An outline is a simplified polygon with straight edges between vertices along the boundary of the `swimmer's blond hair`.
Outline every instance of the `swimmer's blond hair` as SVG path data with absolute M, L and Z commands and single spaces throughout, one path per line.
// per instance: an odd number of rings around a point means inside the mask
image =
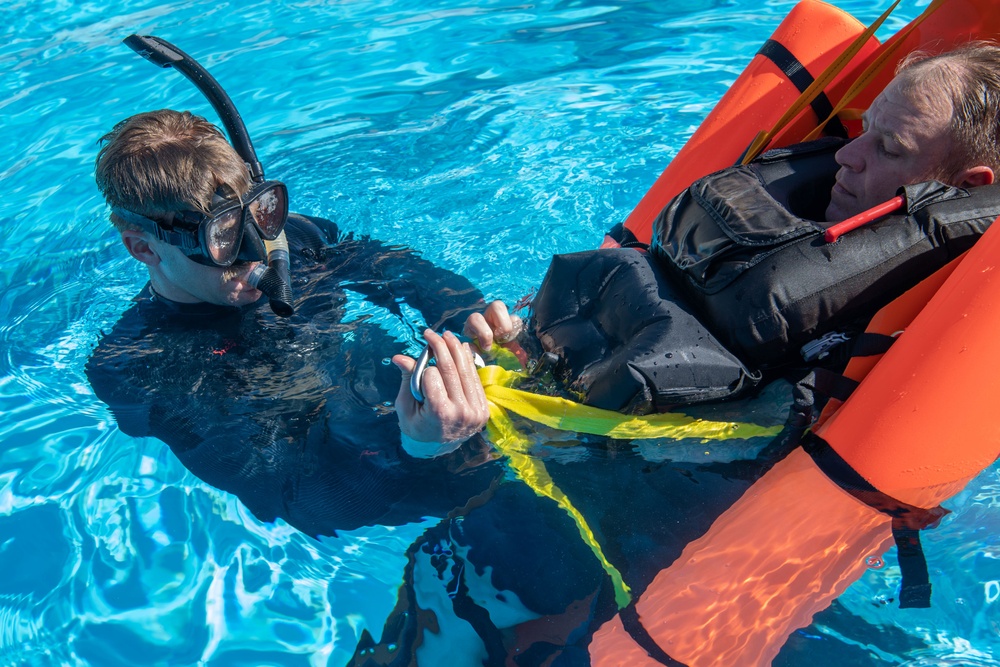
M 109 205 L 154 218 L 169 212 L 192 210 L 207 212 L 216 191 L 221 187 L 231 196 L 241 196 L 250 188 L 250 178 L 247 166 L 217 128 L 203 118 L 187 112 L 179 112 L 168 109 L 137 114 L 120 122 L 100 140 L 104 143 L 96 159 L 95 174 L 98 187 Z M 113 215 L 112 222 L 121 230 L 130 227 Z

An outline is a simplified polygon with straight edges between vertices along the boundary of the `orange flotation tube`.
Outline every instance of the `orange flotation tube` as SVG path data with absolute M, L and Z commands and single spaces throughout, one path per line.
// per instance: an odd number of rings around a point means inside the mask
M 799 95 L 798 89 L 769 58 L 758 53 L 627 218 L 624 226 L 641 242 L 649 243 L 653 221 L 667 203 L 696 179 L 736 163 L 759 131 L 770 130 Z M 847 95 L 850 111 L 840 115 L 851 137 L 861 130 L 858 123 L 849 121 L 867 107 L 893 76 L 897 62 L 914 49 L 942 52 L 973 38 L 986 39 L 1000 37 L 1000 16 L 991 0 L 934 0 L 924 13 L 882 46 L 872 37 L 823 90 L 834 107 Z M 863 26 L 845 12 L 817 0 L 801 0 L 778 27 L 771 39 L 787 48 L 813 77 L 818 77 L 863 31 Z M 775 134 L 767 147 L 782 147 L 802 141 L 823 121 L 809 105 Z M 612 247 L 618 244 L 606 236 L 603 247 Z
M 793 630 L 805 626 L 864 572 L 871 558 L 880 557 L 892 544 L 892 518 L 831 479 L 805 450 L 799 448 L 772 469 L 714 523 L 706 535 L 688 545 L 676 562 L 660 572 L 632 609 L 605 624 L 595 635 L 590 648 L 594 666 L 681 664 L 691 666 L 769 664 Z M 1000 225 L 994 225 L 965 257 L 950 264 L 883 309 L 868 330 L 889 334 L 905 330 L 884 357 L 873 366 L 850 397 L 814 431 L 874 488 L 904 504 L 930 510 L 960 491 L 972 478 L 1000 457 L 1000 425 L 993 416 L 995 397 L 1000 394 L 1000 349 L 994 340 L 1000 327 Z M 870 363 L 855 359 L 850 372 L 861 376 Z

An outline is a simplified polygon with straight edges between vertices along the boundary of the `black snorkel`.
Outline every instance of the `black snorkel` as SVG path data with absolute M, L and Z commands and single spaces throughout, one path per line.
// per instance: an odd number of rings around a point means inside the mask
M 258 160 L 244 123 L 231 99 L 212 75 L 191 57 L 169 42 L 154 36 L 142 36 L 134 34 L 124 39 L 123 43 L 148 61 L 162 68 L 174 68 L 192 82 L 207 99 L 221 119 L 233 147 L 248 166 L 252 180 L 256 183 L 264 182 L 264 169 Z M 272 309 L 278 316 L 287 317 L 294 313 L 290 283 L 288 247 L 284 232 L 273 242 L 267 242 L 267 269 L 261 264 L 250 274 L 249 282 L 267 296 Z

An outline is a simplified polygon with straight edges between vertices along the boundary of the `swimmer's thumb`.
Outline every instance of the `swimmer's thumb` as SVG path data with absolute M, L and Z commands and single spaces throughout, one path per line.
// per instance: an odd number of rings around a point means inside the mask
M 400 414 L 401 428 L 405 434 L 407 430 L 406 425 L 411 415 L 419 406 L 414 399 L 410 390 L 410 381 L 416 366 L 416 361 L 408 356 L 402 355 L 394 355 L 391 361 L 401 372 L 401 379 L 396 401 L 396 407 Z
M 416 366 L 416 361 L 412 358 L 405 355 L 394 355 L 391 360 L 394 365 L 401 371 L 404 381 L 408 382 Z

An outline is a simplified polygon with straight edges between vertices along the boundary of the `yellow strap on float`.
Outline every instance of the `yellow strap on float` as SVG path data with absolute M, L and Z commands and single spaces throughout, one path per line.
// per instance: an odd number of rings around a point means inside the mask
M 640 439 L 657 438 L 719 440 L 777 435 L 781 428 L 731 422 L 713 422 L 676 414 L 633 416 L 583 405 L 562 398 L 535 394 L 516 389 L 511 386 L 526 376 L 496 364 L 478 370 L 489 403 L 490 417 L 487 427 L 487 434 L 497 450 L 507 457 L 514 472 L 535 492 L 556 502 L 575 522 L 582 538 L 591 549 L 613 582 L 616 602 L 621 609 L 631 602 L 630 590 L 619 571 L 608 560 L 584 517 L 552 480 L 542 461 L 529 453 L 532 441 L 519 432 L 507 413 L 508 410 L 528 419 L 556 429 L 624 439 Z
M 870 83 L 871 79 L 881 71 L 890 57 L 894 54 L 903 43 L 906 37 L 943 4 L 945 0 L 933 0 L 923 12 L 898 34 L 892 43 L 885 46 L 882 51 L 848 89 L 834 108 L 830 115 L 808 134 L 804 137 L 803 141 L 808 141 L 818 138 L 825 123 L 835 116 L 848 104 Z
M 901 0 L 895 0 L 891 6 L 850 44 L 812 83 L 777 121 L 770 131 L 761 131 L 750 144 L 740 164 L 747 164 L 757 157 L 784 126 L 795 117 L 818 96 L 836 75 L 840 73 L 869 40 L 898 5 Z M 821 129 L 851 97 L 845 95 L 834 109 L 834 113 L 820 123 L 814 131 L 817 135 Z

